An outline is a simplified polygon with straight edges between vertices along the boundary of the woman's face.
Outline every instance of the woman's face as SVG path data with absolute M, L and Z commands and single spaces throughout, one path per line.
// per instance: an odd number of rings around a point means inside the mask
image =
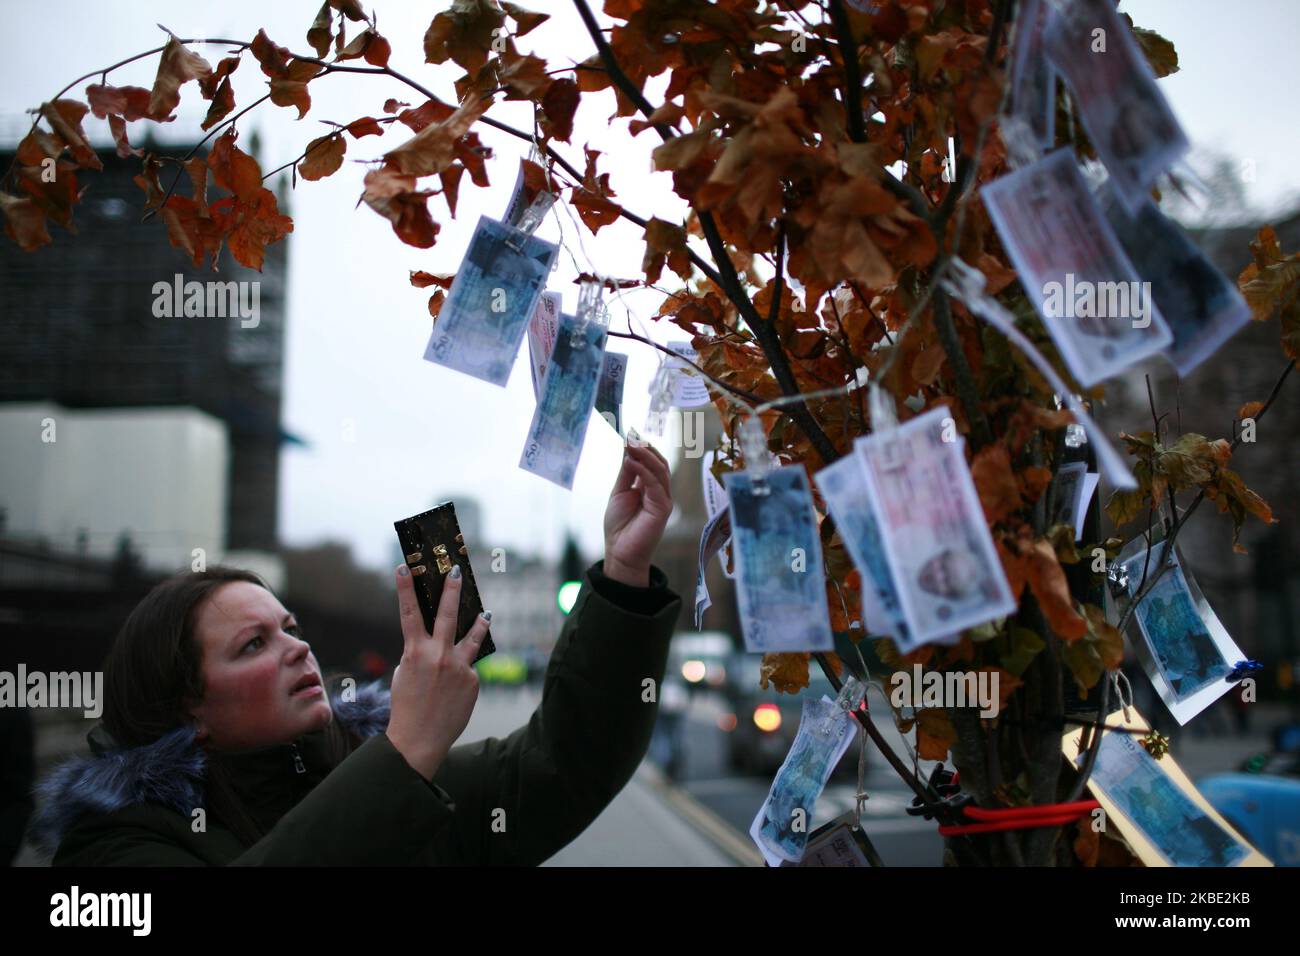
M 253 583 L 238 581 L 221 585 L 197 608 L 195 637 L 200 649 L 204 697 L 190 709 L 198 724 L 200 739 L 218 751 L 235 751 L 287 742 L 327 725 L 333 716 L 316 659 L 302 639 L 295 619 L 269 591 Z

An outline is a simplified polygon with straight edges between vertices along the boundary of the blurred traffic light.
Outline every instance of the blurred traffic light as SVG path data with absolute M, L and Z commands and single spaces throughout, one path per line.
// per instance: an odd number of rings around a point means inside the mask
M 557 603 L 562 613 L 568 615 L 575 603 L 580 589 L 585 564 L 571 535 L 567 536 L 560 567 L 560 584 L 557 594 Z

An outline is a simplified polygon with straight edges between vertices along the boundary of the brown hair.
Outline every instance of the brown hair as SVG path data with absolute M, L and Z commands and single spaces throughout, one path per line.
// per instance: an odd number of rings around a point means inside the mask
M 234 582 L 246 582 L 271 590 L 254 572 L 215 565 L 203 571 L 179 573 L 157 585 L 132 611 L 117 634 L 104 664 L 105 686 L 102 725 L 119 747 L 133 747 L 152 743 L 166 733 L 193 721 L 186 704 L 204 698 L 201 664 L 202 652 L 194 630 L 198 608 L 222 586 Z M 222 820 L 247 845 L 265 835 L 238 799 L 219 761 L 209 761 L 207 779 L 208 811 Z M 332 760 L 336 764 L 346 756 L 353 742 L 335 720 L 325 727 Z

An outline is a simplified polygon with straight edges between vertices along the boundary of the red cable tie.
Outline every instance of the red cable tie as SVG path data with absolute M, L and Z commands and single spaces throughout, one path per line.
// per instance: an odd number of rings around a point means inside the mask
M 966 816 L 977 820 L 986 821 L 972 824 L 939 826 L 939 834 L 945 836 L 1025 829 L 1064 825 L 1079 819 L 1100 806 L 1096 800 L 1085 800 L 1062 804 L 1050 804 L 1028 807 L 988 808 L 967 806 L 962 809 Z
M 1075 821 L 1081 818 L 1082 814 L 1063 814 L 1056 817 L 1045 817 L 1034 819 L 1014 820 L 980 823 L 955 826 L 940 826 L 937 831 L 943 836 L 1023 829 L 1030 829 L 1051 826 L 1061 826 Z
M 971 806 L 964 807 L 965 815 L 975 820 L 994 821 L 1023 818 L 1032 819 L 1043 817 L 1052 817 L 1068 813 L 1082 815 L 1100 806 L 1096 800 L 1083 800 L 1071 803 L 1049 804 L 1026 807 L 986 808 Z

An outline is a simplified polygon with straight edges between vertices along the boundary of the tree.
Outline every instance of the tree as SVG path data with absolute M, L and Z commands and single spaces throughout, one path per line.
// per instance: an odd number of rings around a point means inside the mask
M 1013 11 L 1012 0 L 941 2 L 606 0 L 603 11 L 617 22 L 606 34 L 585 0 L 573 0 L 596 51 L 584 62 L 559 68 L 516 45 L 547 17 L 502 0 L 457 0 L 433 17 L 423 42 L 426 63 L 457 74 L 455 106 L 388 66 L 391 48 L 357 0 L 327 0 L 305 35 L 314 55 L 291 52 L 259 31 L 252 40 L 169 38 L 165 45 L 82 77 L 40 108 L 0 194 L 8 235 L 27 250 L 50 242 L 47 220 L 71 227 L 79 172 L 100 166 L 81 126 L 88 111 L 108 123 L 120 155 L 133 154 L 126 122 L 166 122 L 191 81 L 210 106 L 204 123 L 208 155 L 144 155 L 138 178 L 148 212 L 197 266 L 215 260 L 224 244 L 243 265 L 260 268 L 264 248 L 292 231 L 256 161 L 237 146 L 237 120 L 264 103 L 309 112 L 311 83 L 332 73 L 395 77 L 420 98 L 417 106 L 389 99 L 381 116 L 364 116 L 310 141 L 287 167 L 304 180 L 322 180 L 340 168 L 350 143 L 399 122 L 413 134 L 366 174 L 363 199 L 406 244 L 429 248 L 439 233 L 428 199 L 441 194 L 453 218 L 462 178 L 487 188 L 486 152 L 473 128 L 483 123 L 540 146 L 539 162 L 525 161 L 525 192 L 553 191 L 596 233 L 621 216 L 644 228 L 644 284 L 656 288 L 666 269 L 678 277 L 655 316 L 690 333 L 731 444 L 715 465 L 717 473 L 743 466 L 735 440 L 748 405 L 837 387 L 841 394 L 793 402 L 760 415 L 769 449 L 784 463 L 801 463 L 812 473 L 846 453 L 873 426 L 860 371 L 898 400 L 901 416 L 947 403 L 967 441 L 972 474 L 1019 610 L 1004 622 L 967 632 L 954 647 L 927 646 L 903 658 L 886 638 L 876 652 L 891 667 L 994 669 L 1001 675 L 1002 716 L 982 720 L 973 710 L 922 708 L 913 721 L 920 757 L 954 761 L 962 789 L 983 807 L 1049 804 L 1079 797 L 1086 781 L 1060 759 L 1067 680 L 1105 716 L 1109 682 L 1123 655 L 1121 631 L 1102 610 L 1103 577 L 1087 560 L 1096 547 L 1114 559 L 1122 539 L 1101 540 L 1096 521 L 1078 549 L 1072 531 L 1048 524 L 1048 489 L 1064 458 L 1069 412 L 1057 409 L 1051 387 L 998 332 L 983 325 L 937 283 L 952 257 L 971 264 L 1069 380 L 975 194 L 1009 167 L 998 128 Z M 1240 527 L 1249 514 L 1271 522 L 1271 512 L 1228 465 L 1237 443 L 1188 433 L 1171 439 L 1153 406 L 1154 429 L 1125 436 L 1140 488 L 1113 496 L 1107 510 L 1117 524 L 1151 525 L 1164 512 L 1171 539 L 1206 497 Z M 612 90 L 630 136 L 658 136 L 653 161 L 691 208 L 683 223 L 642 217 L 611 192 L 595 149 L 577 166 L 568 157 L 576 109 L 601 90 Z M 1119 842 L 1055 826 L 949 840 L 956 863 L 1090 864 L 1126 855 Z M 1281 312 L 1287 364 L 1272 396 L 1240 410 L 1240 419 L 1265 415 L 1292 366 L 1300 339 L 1300 257 L 1283 253 L 1265 228 L 1240 283 L 1259 320 Z M 861 580 L 818 497 L 832 628 L 844 633 L 861 617 Z M 809 653 L 765 657 L 763 682 L 794 693 L 808 684 Z M 250 57 L 267 77 L 269 92 L 238 110 L 228 76 Z M 886 758 L 943 823 L 963 821 L 877 737 Z M 108 86 L 108 73 L 127 62 L 159 56 L 154 88 Z M 532 102 L 535 130 L 512 129 L 487 114 L 498 99 Z M 1094 155 L 1063 91 L 1058 98 L 1058 143 Z M 1172 45 L 1152 32 L 1134 31 L 1158 76 L 1178 69 Z M 412 283 L 437 286 L 428 305 L 436 319 L 449 279 L 415 272 Z M 647 78 L 668 74 L 665 102 L 652 104 L 643 93 Z M 214 68 L 188 45 L 227 47 Z M 842 663 L 820 653 L 815 662 L 838 680 Z M 81 101 L 62 98 L 79 83 L 96 78 Z M 167 164 L 177 167 L 167 187 L 159 176 Z

